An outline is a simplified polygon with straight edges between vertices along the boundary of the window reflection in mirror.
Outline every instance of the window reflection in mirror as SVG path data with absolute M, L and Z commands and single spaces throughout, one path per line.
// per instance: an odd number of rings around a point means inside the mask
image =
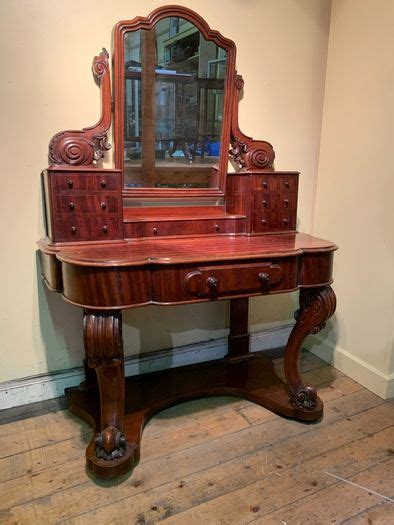
M 223 113 L 226 66 L 226 51 L 206 39 L 192 23 L 179 17 L 161 19 L 152 30 L 140 30 L 125 33 L 125 46 L 124 169 L 125 187 L 130 188 L 146 187 L 167 188 L 192 188 L 217 187 L 217 170 L 212 168 L 219 163 Z

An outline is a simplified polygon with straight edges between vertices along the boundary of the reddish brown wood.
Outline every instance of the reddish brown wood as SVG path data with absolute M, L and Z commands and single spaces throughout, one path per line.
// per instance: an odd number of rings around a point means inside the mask
M 202 34 L 205 39 L 213 42 L 225 50 L 227 60 L 225 86 L 225 96 L 223 112 L 221 144 L 225 145 L 230 143 L 231 115 L 235 90 L 235 60 L 236 50 L 234 42 L 224 37 L 217 31 L 211 29 L 203 18 L 192 10 L 182 6 L 170 6 L 158 7 L 146 17 L 137 17 L 132 20 L 119 22 L 114 28 L 114 76 L 116 80 L 114 87 L 114 120 L 115 166 L 123 170 L 124 162 L 124 87 L 124 35 L 129 31 L 134 31 L 140 29 L 151 30 L 159 20 L 168 17 L 180 17 L 190 21 Z M 228 157 L 228 151 L 222 146 L 220 155 L 218 180 L 218 188 L 205 189 L 159 188 L 152 188 L 140 190 L 124 189 L 124 196 L 141 196 L 146 195 L 153 196 L 176 195 L 183 198 L 187 198 L 199 196 L 219 196 L 224 194 Z
M 127 442 L 124 432 L 124 367 L 123 346 L 121 330 L 121 312 L 114 312 L 106 313 L 90 311 L 86 311 L 84 317 L 84 342 L 88 366 L 96 370 L 97 379 L 100 398 L 100 417 L 97 422 L 97 433 L 87 448 L 86 455 L 89 468 L 97 475 L 106 475 L 111 467 L 116 466 L 116 473 L 119 474 L 128 470 L 132 467 L 134 460 L 135 447 Z
M 232 105 L 231 143 L 230 155 L 236 163 L 240 166 L 241 170 L 250 171 L 262 170 L 267 168 L 271 168 L 275 157 L 275 153 L 271 144 L 265 141 L 260 141 L 254 140 L 246 135 L 240 130 L 238 122 L 238 94 L 243 89 L 244 83 L 241 75 L 236 75 L 235 82 L 237 93 L 233 98 Z
M 253 355 L 250 351 L 249 345 L 250 341 L 248 317 L 249 309 L 249 297 L 233 299 L 230 300 L 230 329 L 228 339 L 228 359 L 232 362 L 253 357 Z
M 104 52 L 94 60 L 94 70 L 101 82 L 103 114 L 98 125 L 81 131 L 57 133 L 50 144 L 51 166 L 43 175 L 48 238 L 39 242 L 43 278 L 49 288 L 61 293 L 66 300 L 84 308 L 84 337 L 88 369 L 96 371 L 97 381 L 89 374 L 83 387 L 67 390 L 70 408 L 93 425 L 97 432 L 86 451 L 88 467 L 97 477 L 113 477 L 131 470 L 139 457 L 140 438 L 143 426 L 154 413 L 176 402 L 205 395 L 229 394 L 245 397 L 279 414 L 312 422 L 321 416 L 323 407 L 313 387 L 303 385 L 298 368 L 299 351 L 306 336 L 319 330 L 335 311 L 335 296 L 331 287 L 334 243 L 296 232 L 298 172 L 276 172 L 271 168 L 275 154 L 269 142 L 253 140 L 242 133 L 238 126 L 238 94 L 243 85 L 241 77 L 235 77 L 235 45 L 210 28 L 203 19 L 188 8 L 169 6 L 157 9 L 147 17 L 119 23 L 115 29 L 114 82 L 115 162 L 118 169 L 103 169 L 92 166 L 107 147 L 106 136 L 111 118 L 108 56 Z M 159 189 L 145 188 L 123 191 L 124 33 L 131 30 L 152 28 L 157 21 L 168 16 L 187 18 L 196 26 L 207 40 L 212 40 L 227 51 L 227 65 L 222 144 L 232 142 L 231 155 L 241 168 L 237 173 L 226 175 L 228 152 L 222 147 L 219 166 L 211 169 L 217 188 L 191 189 Z M 125 396 L 121 322 L 121 309 L 152 304 L 181 304 L 230 299 L 229 356 L 224 360 L 128 379 Z M 248 300 L 250 296 L 290 292 L 298 289 L 300 293 L 300 310 L 286 349 L 285 370 L 287 385 L 278 379 L 270 362 L 260 356 L 252 356 L 249 351 Z M 138 198 L 145 198 L 157 205 L 162 197 L 173 205 L 141 206 Z M 127 207 L 123 209 L 122 196 L 131 198 L 126 200 Z M 179 206 L 179 197 L 190 204 Z M 149 66 L 148 42 L 145 60 Z M 146 106 L 145 116 L 153 116 Z M 218 205 L 209 205 L 214 197 Z M 152 100 L 153 88 L 149 87 Z
M 138 462 L 140 455 L 140 442 L 143 428 L 154 414 L 174 404 L 195 398 L 220 395 L 230 395 L 244 398 L 263 406 L 278 414 L 303 421 L 316 421 L 322 416 L 323 404 L 317 396 L 315 408 L 304 408 L 289 403 L 286 384 L 279 379 L 274 370 L 271 360 L 266 358 L 263 354 L 254 354 L 252 359 L 230 361 L 226 360 L 214 361 L 126 378 L 125 413 L 123 431 L 126 437 L 126 450 L 130 450 L 133 457 L 124 455 L 116 460 L 99 460 L 94 457 L 94 437 L 87 449 L 88 466 L 98 476 L 108 478 L 117 476 L 129 470 Z M 86 420 L 96 430 L 100 429 L 100 405 L 97 391 L 90 389 L 71 388 L 66 390 L 70 410 Z
M 300 309 L 296 314 L 296 323 L 290 335 L 285 351 L 284 368 L 290 394 L 290 400 L 292 404 L 300 408 L 315 409 L 317 405 L 317 394 L 314 386 L 305 386 L 302 381 L 299 370 L 298 365 L 299 354 L 304 340 L 309 333 L 315 334 L 324 328 L 326 321 L 334 314 L 336 306 L 336 298 L 332 288 L 328 286 L 324 288 L 303 289 L 300 293 Z
M 43 173 L 46 191 L 45 197 L 47 202 L 49 228 L 48 235 L 55 242 L 66 242 L 106 240 L 123 238 L 122 207 L 121 191 L 122 187 L 121 175 L 120 171 L 99 169 L 95 170 L 83 168 L 49 168 Z
M 105 155 L 103 153 L 111 147 L 107 139 L 107 133 L 111 124 L 111 95 L 109 65 L 108 60 L 109 56 L 107 51 L 103 48 L 102 52 L 93 59 L 92 69 L 95 80 L 100 84 L 101 88 L 102 112 L 100 120 L 96 125 L 86 128 L 81 131 L 62 131 L 56 134 L 52 139 L 49 145 L 49 161 L 50 165 L 92 166 Z

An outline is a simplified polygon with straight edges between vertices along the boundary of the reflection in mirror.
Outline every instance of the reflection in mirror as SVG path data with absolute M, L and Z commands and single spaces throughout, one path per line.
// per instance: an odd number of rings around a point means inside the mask
M 126 187 L 186 188 L 217 187 L 218 170 L 213 168 L 219 161 L 222 126 L 226 64 L 226 52 L 212 41 L 208 41 L 192 23 L 179 17 L 169 17 L 159 21 L 152 30 L 129 31 L 125 35 L 125 76 L 124 175 Z

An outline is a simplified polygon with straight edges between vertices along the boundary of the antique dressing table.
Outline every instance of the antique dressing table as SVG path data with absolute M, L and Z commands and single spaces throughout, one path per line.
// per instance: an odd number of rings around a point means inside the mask
M 65 300 L 84 309 L 83 328 L 86 357 L 86 380 L 80 387 L 66 390 L 70 409 L 91 424 L 96 432 L 86 450 L 87 466 L 98 477 L 114 477 L 131 470 L 139 459 L 140 439 L 144 424 L 156 412 L 177 402 L 200 396 L 225 394 L 243 397 L 287 417 L 310 421 L 321 418 L 323 406 L 314 388 L 303 384 L 298 367 L 299 352 L 306 335 L 318 332 L 335 310 L 336 300 L 331 286 L 334 243 L 296 232 L 298 173 L 273 170 L 274 150 L 268 142 L 254 140 L 240 132 L 238 124 L 238 98 L 244 82 L 235 72 L 235 44 L 207 26 L 201 17 L 185 7 L 169 6 L 156 9 L 148 16 L 118 23 L 114 30 L 113 78 L 112 101 L 108 55 L 104 49 L 93 61 L 93 73 L 101 89 L 102 115 L 97 125 L 78 131 L 64 131 L 56 134 L 49 143 L 49 168 L 42 173 L 48 237 L 38 242 L 44 283 L 52 290 L 61 293 Z M 125 379 L 121 327 L 121 310 L 153 304 L 168 305 L 223 300 L 230 300 L 230 324 L 227 359 L 219 360 Z M 284 368 L 286 383 L 277 377 L 269 360 L 263 354 L 249 352 L 248 297 L 295 291 L 300 291 L 300 308 L 285 350 Z M 99 162 L 110 147 L 106 138 L 113 119 L 114 169 L 103 168 Z M 229 155 L 239 169 L 234 173 L 227 173 Z

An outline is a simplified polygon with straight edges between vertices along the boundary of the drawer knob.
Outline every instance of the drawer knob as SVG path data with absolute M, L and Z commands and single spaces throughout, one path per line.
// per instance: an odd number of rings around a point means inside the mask
M 283 219 L 282 221 L 284 225 L 288 225 L 289 222 L 288 219 Z
M 289 188 L 289 182 L 288 181 L 284 181 L 284 186 L 287 188 Z
M 263 200 L 262 203 L 263 207 L 267 207 L 267 205 L 268 205 L 266 200 Z
M 67 184 L 70 189 L 73 188 L 74 184 L 72 180 L 68 180 L 68 183 Z
M 264 219 L 261 220 L 261 221 L 263 225 L 266 225 L 267 223 L 268 222 Z
M 103 201 L 100 205 L 100 206 L 102 210 L 106 210 L 107 208 L 107 204 L 104 202 Z
M 102 228 L 102 232 L 105 234 L 108 233 L 108 228 L 105 224 Z
M 289 207 L 289 200 L 288 199 L 284 199 L 284 205 L 285 207 Z
M 68 206 L 69 210 L 73 210 L 75 209 L 75 205 L 74 202 L 70 202 Z
M 215 224 L 214 227 L 215 231 L 219 232 L 218 231 L 220 230 L 220 226 L 217 224 Z
M 208 287 L 212 290 L 216 290 L 219 284 L 219 280 L 215 277 L 211 276 L 209 278 L 208 276 L 206 283 Z
M 268 273 L 264 272 L 260 272 L 258 275 L 258 278 L 263 287 L 269 287 L 270 281 L 270 277 Z
M 266 188 L 268 187 L 268 183 L 265 181 L 263 181 L 262 185 L 265 189 Z
M 152 230 L 153 234 L 156 235 L 158 234 L 158 228 L 154 227 Z
M 76 234 L 77 230 L 78 229 L 74 226 L 71 227 L 71 232 L 73 235 Z
M 104 180 L 102 180 L 100 184 L 101 186 L 101 188 L 106 188 L 106 181 Z

